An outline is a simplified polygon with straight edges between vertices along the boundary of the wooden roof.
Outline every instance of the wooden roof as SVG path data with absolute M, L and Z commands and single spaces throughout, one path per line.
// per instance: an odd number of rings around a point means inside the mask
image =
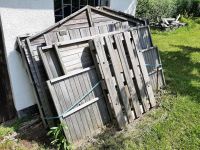
M 105 24 L 109 24 L 118 22 L 122 22 L 127 21 L 133 26 L 140 25 L 144 25 L 144 20 L 137 19 L 134 17 L 131 18 L 130 16 L 128 17 L 127 15 L 120 13 L 120 15 L 115 11 L 110 11 L 112 10 L 107 8 L 99 9 L 88 5 L 67 17 L 51 26 L 45 30 L 36 34 L 35 35 L 30 37 L 30 40 L 33 40 L 41 36 L 42 35 L 53 31 L 65 29 L 71 29 L 85 27 L 99 26 Z

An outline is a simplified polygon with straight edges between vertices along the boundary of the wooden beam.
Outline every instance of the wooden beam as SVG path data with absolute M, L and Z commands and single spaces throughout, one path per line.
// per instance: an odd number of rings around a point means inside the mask
M 92 20 L 91 8 L 89 6 L 87 9 L 87 15 L 89 22 L 90 27 L 93 27 L 94 25 L 93 18 Z
M 81 110 L 82 109 L 83 109 L 89 106 L 102 99 L 103 98 L 95 98 L 91 100 L 86 102 L 83 104 L 65 113 L 64 113 L 62 117 L 65 118 Z
M 123 104 L 124 105 L 126 114 L 129 122 L 132 122 L 134 119 L 131 109 L 130 105 L 129 104 L 129 96 L 130 94 L 125 90 L 124 81 L 123 81 L 121 76 L 122 68 L 120 61 L 120 59 L 116 50 L 115 51 L 111 43 L 110 39 L 107 35 L 105 38 L 105 42 L 106 46 L 108 49 L 108 51 L 110 55 L 111 60 L 115 75 L 117 84 L 119 89 L 119 92 L 121 96 Z
M 56 43 L 54 46 L 54 47 L 58 60 L 59 63 L 61 67 L 63 74 L 67 74 L 67 72 L 65 68 L 64 64 L 61 57 L 59 49 Z
M 144 110 L 145 113 L 147 111 L 149 107 L 147 101 L 148 100 L 145 92 L 145 86 L 144 86 L 145 84 L 141 74 L 140 69 L 139 62 L 137 60 L 137 54 L 136 56 L 133 50 L 135 49 L 133 48 L 130 40 L 130 32 L 125 32 L 123 35 L 125 40 L 124 40 L 127 46 L 127 49 L 130 57 L 131 63 L 134 73 L 136 80 L 136 81 L 139 91 L 140 94 L 139 94 L 141 98 Z
M 48 61 L 44 53 L 40 47 L 38 51 L 44 66 L 46 72 L 49 79 L 52 79 L 54 77 L 48 63 Z
M 133 106 L 135 111 L 136 117 L 140 117 L 142 113 L 141 114 L 139 99 L 138 101 L 138 97 L 135 87 L 133 80 L 131 77 L 129 69 L 129 65 L 126 57 L 125 50 L 123 46 L 123 44 L 119 35 L 120 34 L 116 34 L 115 36 L 114 34 L 114 37 L 117 48 L 120 58 L 124 71 L 124 73 L 128 87 L 128 89 L 129 89 L 132 100 L 131 103 L 132 101 Z
M 98 34 L 94 35 L 94 34 L 91 36 L 77 39 L 66 41 L 56 43 L 58 47 L 61 46 L 68 45 L 70 44 L 83 42 L 91 40 L 98 37 L 103 37 L 108 35 L 112 35 L 120 33 L 123 33 L 124 31 L 124 30 L 122 31 L 116 31 L 102 34 Z M 53 47 L 52 45 L 47 45 L 49 46 L 44 46 L 43 45 L 42 50 L 46 51 L 44 50 L 49 49 Z M 125 31 L 131 31 L 139 28 L 137 27 L 132 27 L 129 29 Z M 90 32 L 92 29 L 94 27 L 90 28 Z M 138 27 L 141 28 L 145 28 L 145 26 L 143 27 Z M 95 26 L 94 29 L 96 28 Z
M 66 75 L 56 78 L 50 80 L 51 83 L 54 83 L 58 81 L 64 80 L 71 77 L 85 72 L 95 69 L 95 66 L 91 66 L 93 67 L 89 67 L 84 69 L 79 70 L 75 70 L 71 72 L 70 72 Z
M 70 19 L 78 15 L 84 11 L 86 11 L 88 7 L 89 6 L 86 6 L 81 9 L 72 14 L 60 21 L 56 23 L 52 26 L 51 26 L 45 30 L 39 33 L 35 34 L 35 35 L 30 37 L 30 40 L 33 40 L 39 36 L 40 36 L 48 32 L 53 30 L 54 29 L 58 26 L 59 26 L 63 24 Z
M 143 75 L 143 76 L 145 82 L 148 95 L 150 101 L 151 107 L 155 107 L 156 106 L 156 102 L 153 91 L 152 87 L 150 83 L 150 79 L 147 71 L 144 59 L 142 52 L 140 51 L 141 49 L 141 47 L 139 39 L 139 35 L 138 31 L 140 30 L 135 30 L 131 32 L 131 35 L 133 39 L 134 44 L 133 42 L 135 48 L 136 48 L 135 50 L 137 54 L 140 64 Z
M 100 67 L 102 70 L 102 72 L 104 75 L 105 82 L 107 86 L 107 88 L 109 92 L 109 96 L 110 96 L 115 115 L 119 129 L 123 129 L 125 127 L 126 123 L 123 113 L 122 109 L 115 86 L 112 79 L 112 75 L 110 69 L 109 64 L 106 58 L 106 55 L 104 51 L 101 43 L 101 39 L 100 38 L 96 38 L 95 40 L 94 38 L 94 43 L 90 42 L 90 46 L 93 47 L 95 47 L 96 51 L 93 50 L 93 48 L 90 48 L 94 51 L 91 51 L 93 58 L 94 59 L 98 59 L 95 57 L 99 57 L 99 64 L 95 64 L 95 65 L 98 69 Z

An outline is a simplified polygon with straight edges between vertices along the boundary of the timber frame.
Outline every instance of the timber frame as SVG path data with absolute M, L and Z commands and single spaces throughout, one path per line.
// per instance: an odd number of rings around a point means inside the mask
M 45 72 L 41 73 L 40 74 L 40 70 L 44 70 L 42 66 L 37 50 L 37 47 L 39 47 L 54 43 L 59 42 L 59 35 L 62 35 L 63 31 L 68 30 L 75 32 L 82 28 L 99 26 L 103 26 L 107 24 L 111 24 L 121 22 L 128 22 L 129 26 L 144 25 L 136 19 L 130 20 L 125 17 L 117 15 L 113 13 L 110 13 L 106 11 L 97 9 L 97 8 L 90 6 L 86 6 L 81 9 L 62 20 L 56 23 L 52 26 L 43 31 L 36 34 L 27 36 L 27 38 L 24 37 L 18 38 L 18 42 L 20 49 L 20 51 L 23 57 L 24 62 L 29 73 L 29 76 L 36 90 L 36 95 L 38 95 L 38 100 L 37 102 L 43 122 L 46 127 L 50 125 L 51 126 L 53 125 L 52 121 L 45 120 L 45 116 L 52 116 L 56 111 L 51 112 L 53 106 L 51 106 L 51 99 L 48 91 L 47 86 L 44 82 L 45 82 L 47 78 Z M 53 37 L 50 44 L 46 42 L 48 37 Z M 73 37 L 76 39 L 82 37 Z M 102 22 L 104 17 L 105 23 Z M 37 66 L 38 62 L 41 65 Z M 94 19 L 96 15 L 97 19 Z M 40 106 L 44 106 L 41 109 Z
M 20 52 L 30 78 L 35 89 L 35 93 L 38 97 L 37 102 L 41 117 L 45 126 L 48 127 L 54 126 L 55 120 L 69 125 L 69 130 L 65 130 L 66 137 L 71 141 L 76 142 L 87 137 L 96 134 L 98 128 L 102 128 L 112 121 L 115 121 L 118 128 L 123 129 L 127 124 L 132 122 L 146 112 L 156 106 L 155 93 L 165 85 L 164 75 L 158 50 L 153 44 L 149 27 L 145 20 L 139 19 L 121 12 L 116 11 L 106 7 L 95 8 L 90 6 L 86 6 L 43 31 L 36 34 L 18 38 L 18 44 L 20 48 Z

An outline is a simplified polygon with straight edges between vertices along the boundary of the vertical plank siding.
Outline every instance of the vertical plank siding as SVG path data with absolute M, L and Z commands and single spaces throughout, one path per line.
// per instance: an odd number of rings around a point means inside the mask
M 97 131 L 110 122 L 110 118 L 101 87 L 97 87 L 97 89 L 93 92 L 88 95 L 79 105 L 74 108 L 75 109 L 91 101 L 92 100 L 97 99 L 99 100 L 95 102 L 86 107 L 75 112 L 69 115 L 63 120 L 67 125 L 69 129 L 65 133 L 68 137 L 70 139 L 74 142 L 75 142 L 81 139 L 84 139 L 85 137 L 93 135 Z M 82 97 L 89 91 L 93 88 L 92 87 L 100 81 L 96 73 L 95 68 L 93 68 L 85 72 L 78 74 L 70 76 L 66 76 L 60 80 L 58 77 L 58 81 L 55 77 L 53 82 L 53 80 L 48 82 L 48 86 L 51 92 L 53 99 L 57 99 L 58 100 L 54 100 L 55 105 L 57 110 L 58 110 L 59 114 L 63 114 L 65 112 Z
M 146 112 L 156 105 L 155 93 L 165 85 L 164 75 L 158 49 L 153 44 L 149 28 L 144 20 L 138 19 L 126 14 L 115 11 L 105 7 L 97 8 L 86 6 L 73 14 L 60 21 L 51 27 L 35 35 L 24 38 L 18 38 L 18 42 L 23 61 L 25 65 L 38 97 L 37 103 L 44 125 L 50 127 L 54 125 L 54 120 L 46 118 L 52 118 L 52 116 L 58 116 L 59 121 L 67 125 L 68 129 L 64 129 L 65 134 L 69 141 L 74 142 L 78 142 L 81 140 L 94 135 L 109 123 L 116 122 L 118 128 L 123 129 L 127 124 L 132 122 Z
M 75 29 L 56 31 L 50 33 L 51 35 L 53 34 L 54 36 L 47 36 L 47 34 L 42 35 L 35 39 L 31 39 L 31 38 L 24 40 L 20 40 L 19 38 L 20 45 L 22 45 L 21 50 L 21 54 L 25 53 L 24 57 L 22 54 L 22 57 L 27 61 L 24 63 L 28 65 L 27 71 L 30 72 L 30 77 L 35 85 L 36 92 L 39 97 L 38 104 L 39 108 L 41 105 L 41 116 L 51 116 L 55 113 L 50 110 L 54 110 L 54 106 L 51 105 L 52 100 L 47 87 L 46 82 L 49 78 L 54 76 L 57 77 L 57 74 L 62 75 L 63 75 L 62 72 L 58 72 L 54 75 L 49 75 L 47 72 L 47 68 L 43 68 L 43 63 L 41 59 L 42 55 L 39 55 L 39 49 L 43 46 L 54 44 L 55 41 L 60 42 L 68 40 L 78 39 L 84 37 L 88 37 L 90 36 L 92 32 L 87 32 L 86 34 L 86 31 L 90 30 L 90 31 L 94 30 L 91 28 L 97 28 L 96 32 L 97 30 L 98 32 L 100 27 L 92 27 L 88 28 L 85 28 Z M 64 65 L 68 66 L 68 70 L 65 71 L 70 71 L 74 69 L 75 68 L 82 68 L 85 64 L 82 64 L 74 61 L 74 63 L 70 64 L 69 65 L 68 59 Z M 65 56 L 69 56 L 73 59 L 71 55 L 74 53 L 72 48 L 71 52 L 66 53 L 61 51 L 60 53 L 64 60 L 65 61 L 66 60 Z M 47 124 L 44 118 L 43 120 L 44 124 L 46 124 L 45 126 L 53 126 L 52 121 L 48 121 Z M 87 60 L 91 60 L 87 57 L 81 57 L 86 61 L 86 66 L 91 62 L 87 62 Z M 53 56 L 56 58 L 51 58 L 49 57 L 49 59 L 53 59 L 52 63 L 53 65 L 56 60 L 57 56 Z M 50 69 L 58 70 L 59 66 L 55 66 L 55 67 Z M 122 23 L 118 29 L 118 30 L 122 30 L 123 28 Z M 84 49 L 79 48 L 79 53 Z M 87 49 L 85 55 L 88 56 Z M 77 54 L 77 57 L 80 57 L 80 54 Z M 106 25 L 108 26 L 112 26 L 113 25 Z M 113 26 L 116 26 L 115 23 Z M 45 53 L 49 55 L 51 54 Z M 128 28 L 127 25 L 126 28 Z M 57 39 L 54 38 L 57 37 Z

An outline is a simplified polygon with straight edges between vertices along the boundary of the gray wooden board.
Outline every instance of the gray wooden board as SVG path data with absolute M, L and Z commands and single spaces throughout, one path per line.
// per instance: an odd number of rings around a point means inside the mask
M 42 67 L 42 63 L 39 57 L 38 56 L 37 47 L 40 47 L 46 45 L 45 40 L 45 36 L 47 35 L 51 35 L 50 32 L 52 32 L 53 38 L 53 39 L 50 37 L 51 38 L 53 42 L 63 40 L 67 40 L 69 39 L 68 36 L 62 36 L 65 38 L 60 37 L 58 33 L 61 31 L 65 30 L 70 28 L 70 29 L 75 27 L 76 29 L 78 26 L 78 24 L 81 24 L 81 28 L 84 26 L 86 26 L 82 24 L 86 21 L 85 20 L 83 20 L 87 18 L 86 11 L 87 7 L 84 8 L 70 16 L 51 27 L 42 32 L 30 37 L 30 44 L 31 46 L 30 53 L 25 50 L 24 50 L 26 55 L 26 59 L 34 81 L 32 82 L 37 85 L 36 88 L 39 94 L 41 104 L 37 104 L 42 106 L 45 110 L 47 108 L 48 111 L 44 111 L 45 115 L 46 116 L 50 116 L 45 113 L 52 109 L 48 109 L 48 104 L 50 100 L 48 99 L 45 103 L 43 99 L 44 97 L 44 93 L 48 97 L 48 91 L 45 91 L 46 88 L 42 88 L 39 82 L 43 81 L 42 82 L 42 84 L 45 85 L 44 83 L 47 79 L 43 68 Z M 72 24 L 75 22 L 77 24 L 76 28 L 74 25 L 76 24 Z M 28 46 L 27 46 L 26 42 L 21 42 L 24 43 L 25 43 L 26 47 L 30 47 Z M 35 63 L 33 66 L 33 61 L 35 61 Z M 38 76 L 37 74 L 39 73 L 40 75 Z M 58 40 L 56 39 L 57 37 L 58 39 Z M 56 35 L 55 33 L 56 31 Z
M 108 121 L 109 119 L 108 115 L 104 115 L 104 112 L 107 107 L 104 102 L 103 104 L 102 101 L 100 101 L 97 103 L 98 105 L 95 104 L 93 110 L 94 108 L 94 111 L 96 115 L 98 114 L 105 117 L 103 120 Z M 98 82 L 94 80 L 99 77 L 96 76 L 97 73 L 95 72 L 91 72 L 88 74 L 86 74 L 86 77 L 85 79 L 87 79 L 87 76 L 88 77 L 89 77 L 88 79 L 90 79 L 92 80 L 87 80 L 84 80 L 87 86 L 87 84 L 89 85 L 93 85 L 94 87 L 95 82 Z M 81 58 L 83 62 L 85 58 L 89 63 L 89 64 L 86 65 L 89 66 L 90 64 L 90 66 L 94 64 L 92 60 L 92 57 L 90 52 L 89 49 L 89 45 L 87 45 L 88 47 L 84 49 L 85 53 L 86 54 L 81 56 Z M 89 28 L 85 28 L 80 30 L 81 34 L 82 39 L 84 37 L 91 36 L 90 30 Z M 97 95 L 99 98 L 103 93 L 103 92 L 101 93 L 102 90 L 98 88 L 96 88 L 93 92 L 94 95 L 98 94 Z M 92 19 L 90 15 L 88 15 L 89 19 L 91 19 L 92 22 Z M 100 109 L 100 111 L 98 111 L 97 107 L 101 108 Z M 104 97 L 106 100 L 105 94 Z M 90 9 L 87 11 L 91 11 Z M 99 120 L 101 119 L 97 119 L 97 121 Z M 99 114 L 100 112 L 102 114 Z
M 147 71 L 144 58 L 142 52 L 139 50 L 142 50 L 141 45 L 139 41 L 139 39 L 138 30 L 134 30 L 136 31 L 132 31 L 131 34 L 134 42 L 132 43 L 134 43 L 134 47 L 138 57 L 140 64 L 143 75 L 144 80 L 146 85 L 147 91 L 149 98 L 151 106 L 152 107 L 153 107 L 157 104 L 156 103 L 152 87 L 150 83 L 150 79 Z
M 103 6 L 98 9 L 101 9 L 110 13 L 111 13 L 122 16 L 128 19 L 132 20 L 135 25 L 145 25 L 146 23 L 146 21 L 135 17 L 134 16 L 120 11 L 112 9 L 111 8 L 106 6 Z
M 37 84 L 37 90 L 40 92 L 49 93 L 45 91 L 41 91 L 44 90 L 44 89 L 40 87 L 39 80 L 43 82 L 44 82 L 47 80 L 46 75 L 42 66 L 42 63 L 39 57 L 38 56 L 37 48 L 43 46 L 44 46 L 48 43 L 45 42 L 45 38 L 44 34 L 48 34 L 51 32 L 56 32 L 56 34 L 53 34 L 54 39 L 53 37 L 52 41 L 61 41 L 70 39 L 71 40 L 68 34 L 64 35 L 66 36 L 59 36 L 63 34 L 60 34 L 61 31 L 69 31 L 66 29 L 70 29 L 67 27 L 70 27 L 71 23 L 69 25 L 65 24 L 64 26 L 64 23 L 71 19 L 72 21 L 72 18 L 76 20 L 87 18 L 84 13 L 85 13 L 83 8 L 82 10 L 77 13 L 73 16 L 71 16 L 64 20 L 58 23 L 44 31 L 40 33 L 30 37 L 31 53 L 27 53 L 25 49 L 26 59 L 29 64 L 29 68 L 33 77 L 34 83 Z M 38 77 L 35 70 L 39 70 L 39 72 L 41 79 L 37 79 Z M 36 62 L 34 66 L 31 60 L 37 61 Z M 21 42 L 23 43 L 28 47 L 26 43 L 27 42 Z M 41 98 L 39 99 L 43 99 L 43 97 L 42 96 L 38 96 Z M 35 67 L 35 65 L 37 65 L 37 69 L 33 68 Z M 59 38 L 57 39 L 59 40 L 55 40 L 55 37 Z M 83 12 L 84 12 L 83 15 L 79 14 Z M 113 17 L 116 18 L 117 21 L 116 15 Z M 109 29 L 108 31 L 113 31 Z M 121 20 L 122 18 L 118 19 Z M 83 27 L 82 25 L 81 29 Z M 77 18 L 74 17 L 76 16 Z M 48 98 L 48 93 L 47 96 Z M 44 100 L 39 100 L 42 101 Z M 111 18 L 113 18 L 112 16 Z M 40 95 L 42 94 L 38 94 Z M 45 105 L 44 107 L 46 107 Z
M 140 105 L 139 103 L 138 96 L 136 92 L 135 86 L 130 74 L 128 62 L 126 56 L 125 51 L 120 34 L 116 34 L 115 36 L 114 34 L 114 40 L 116 44 L 116 45 L 120 58 L 124 71 L 124 73 L 130 94 L 132 98 L 131 103 L 132 101 L 133 105 L 135 111 L 136 117 L 140 117 L 141 115 Z
M 129 104 L 129 96 L 130 94 L 125 90 L 125 86 L 123 81 L 121 77 L 121 68 L 122 68 L 119 56 L 116 50 L 114 50 L 112 43 L 110 39 L 112 37 L 107 37 L 106 35 L 105 39 L 105 43 L 107 44 L 105 44 L 108 50 L 111 60 L 111 61 L 115 75 L 116 80 L 118 85 L 120 96 L 121 94 L 122 101 L 125 108 L 125 111 L 129 122 L 132 122 L 134 119 L 131 109 L 131 108 Z M 105 49 L 104 50 L 105 52 Z
M 66 133 L 68 138 L 74 142 L 76 142 L 87 137 L 87 136 L 91 136 L 96 133 L 97 130 L 101 128 L 106 124 L 109 123 L 110 119 L 106 104 L 105 105 L 105 100 L 103 96 L 101 88 L 98 88 L 98 93 L 94 92 L 93 92 L 89 95 L 80 103 L 79 107 L 89 101 L 95 98 L 99 98 L 100 99 L 96 102 L 70 115 L 65 118 L 64 119 L 65 124 L 69 127 Z M 95 69 L 93 69 L 86 72 L 81 73 L 74 76 L 67 77 L 62 79 L 60 79 L 54 82 L 53 80 L 48 82 L 48 86 L 50 90 L 55 105 L 58 113 L 60 115 L 66 111 L 68 109 L 90 90 L 91 90 L 93 86 L 99 82 Z M 77 105 L 74 109 L 78 107 Z M 53 92 L 51 91 L 54 90 Z
M 107 61 L 105 52 L 102 45 L 103 45 L 102 40 L 99 38 L 96 39 L 94 39 L 94 45 L 91 45 L 91 52 L 94 60 L 95 59 L 97 58 L 95 57 L 99 57 L 99 64 L 95 64 L 96 67 L 99 67 L 100 64 L 100 66 L 104 75 L 104 79 L 106 83 L 107 87 L 108 90 L 111 98 L 112 104 L 114 111 L 118 126 L 122 130 L 126 123 L 122 109 L 118 96 L 115 86 L 113 82 L 112 76 L 109 65 L 108 61 Z M 96 51 L 94 51 L 93 47 L 95 47 Z M 91 42 L 90 44 L 92 44 Z
M 105 104 L 100 101 L 99 100 L 98 105 L 94 104 L 93 109 L 94 110 L 95 110 L 95 114 L 98 116 L 103 116 L 104 118 L 103 123 L 107 122 L 109 122 L 107 121 L 111 119 L 106 115 L 105 116 L 106 109 L 107 109 Z M 90 79 L 92 79 L 91 82 L 89 79 L 88 81 L 87 83 L 85 79 L 84 82 L 89 85 L 94 84 L 95 78 L 98 76 L 95 76 L 95 72 L 93 73 L 86 74 L 86 75 L 91 78 L 89 78 L 88 79 L 92 78 Z M 61 47 L 63 53 L 65 50 L 66 48 L 66 50 L 70 49 L 74 51 L 75 51 L 76 47 L 77 49 L 77 46 L 67 45 Z M 81 45 L 85 46 L 82 48 L 84 49 L 84 47 L 89 47 L 88 46 L 88 45 L 84 43 L 80 43 L 78 47 L 82 47 Z M 99 88 L 98 90 L 94 90 L 97 91 L 94 93 L 99 94 L 101 90 Z M 97 122 L 99 127 L 102 123 L 101 124 L 102 120 L 99 124 L 99 120 L 98 119 Z M 99 110 L 95 108 L 100 107 L 101 109 L 100 108 L 99 112 L 97 111 L 96 113 L 96 110 Z M 49 51 L 47 50 L 44 51 L 45 53 Z M 77 86 L 75 87 L 79 87 L 81 86 Z M 59 46 L 58 49 L 59 51 Z M 82 90 L 77 90 L 80 91 Z M 69 48 L 67 47 L 69 46 Z M 75 49 L 73 49 L 74 47 Z M 52 50 L 51 48 L 50 50 Z M 49 67 L 51 67 L 50 65 Z M 67 69 L 66 67 L 65 69 Z M 75 81 L 77 81 L 76 79 Z M 87 44 L 87 41 L 86 42 Z
M 29 39 L 26 39 L 26 41 L 24 41 L 24 44 L 28 47 L 24 48 L 25 53 L 29 55 L 30 56 L 28 62 L 29 60 L 29 64 L 27 65 L 33 66 L 34 69 L 30 70 L 32 74 L 35 74 L 34 79 L 33 77 L 34 82 L 36 85 L 37 91 L 39 95 L 40 99 L 40 102 L 37 104 L 42 107 L 44 115 L 45 116 L 52 116 L 53 114 L 52 108 L 53 108 L 50 104 L 50 100 L 48 100 L 48 92 L 46 90 L 46 85 L 43 84 L 41 80 L 41 77 L 38 70 L 37 64 L 33 58 L 31 57 L 32 53 L 31 54 L 32 50 L 32 46 L 31 48 Z M 49 120 L 47 121 L 49 126 L 53 126 L 55 124 L 51 121 L 53 120 Z
M 112 111 L 111 100 L 109 93 L 108 93 L 104 90 L 108 90 L 107 89 L 104 81 L 101 82 L 101 86 L 103 90 L 103 94 L 105 99 L 106 97 L 106 102 L 107 106 L 110 116 L 111 121 L 113 121 L 113 117 L 112 113 L 113 115 Z M 99 28 L 97 27 L 92 27 L 94 28 L 90 28 L 90 30 L 91 36 L 92 36 L 100 34 L 99 32 Z M 96 67 L 96 71 L 98 76 L 100 79 L 104 79 L 104 76 L 102 72 L 102 68 L 101 67 Z M 94 65 L 95 63 L 96 65 L 97 66 L 98 62 L 99 64 L 98 57 L 92 56 L 93 58 Z M 91 45 L 90 43 L 90 51 L 94 49 L 95 48 L 91 46 L 93 46 L 93 42 Z M 91 42 L 93 41 L 89 41 L 89 43 Z M 113 26 L 115 26 L 114 24 Z M 98 94 L 98 91 L 97 92 Z
M 49 68 L 48 70 L 52 72 L 47 72 L 47 74 L 50 80 L 53 77 L 57 77 L 61 75 L 64 70 L 65 74 L 74 70 L 86 68 L 93 65 L 93 63 L 87 42 L 78 42 L 80 43 L 76 43 L 68 45 L 64 45 L 60 46 L 56 45 L 52 48 L 44 50 L 42 55 L 47 57 L 46 63 L 50 65 L 45 67 L 46 69 Z M 85 28 L 79 29 L 81 30 L 76 29 L 69 31 L 69 37 L 71 40 L 74 39 L 86 37 L 90 36 L 93 31 L 98 31 L 100 32 L 97 34 L 103 33 L 108 33 L 108 26 L 101 26 L 97 28 L 90 27 L 92 28 Z M 58 66 L 58 61 L 61 66 L 61 70 L 59 64 Z M 50 54 L 52 58 L 48 58 Z M 45 59 L 44 57 L 41 59 Z
M 133 48 L 131 41 L 131 37 L 130 32 L 126 32 L 122 35 L 124 35 L 124 39 L 125 43 L 127 46 L 128 53 L 130 58 L 134 73 L 134 75 L 136 79 L 137 84 L 140 94 L 139 94 L 141 98 L 143 103 L 144 111 L 147 111 L 148 107 L 147 101 L 147 97 L 145 89 L 146 89 L 144 83 L 144 81 L 142 77 L 142 73 L 139 66 L 140 65 L 138 61 L 136 53 L 134 53 Z

